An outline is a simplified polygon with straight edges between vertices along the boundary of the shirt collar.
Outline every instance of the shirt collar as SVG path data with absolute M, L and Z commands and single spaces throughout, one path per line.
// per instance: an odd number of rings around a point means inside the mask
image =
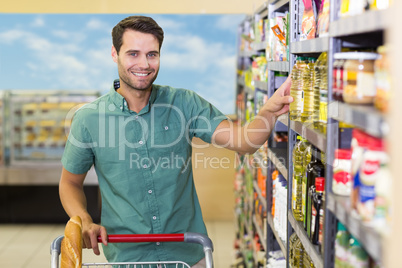
M 119 79 L 114 80 L 114 81 L 110 91 L 109 94 L 112 101 L 116 106 L 119 109 L 123 112 L 127 111 L 131 113 L 135 113 L 135 112 L 128 109 L 128 106 L 126 101 L 125 98 L 116 91 L 120 86 L 120 82 Z M 149 112 L 150 111 L 150 107 L 155 101 L 157 93 L 157 87 L 154 85 L 152 85 L 151 95 L 150 96 L 148 104 L 137 114 L 139 115 L 144 114 Z

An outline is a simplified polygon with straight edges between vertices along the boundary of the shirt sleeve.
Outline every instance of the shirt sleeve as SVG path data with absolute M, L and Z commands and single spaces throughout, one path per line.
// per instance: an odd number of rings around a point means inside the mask
M 227 119 L 227 117 L 213 105 L 195 93 L 190 91 L 188 96 L 189 98 L 188 102 L 191 110 L 191 116 L 190 120 L 189 129 L 190 135 L 200 138 L 207 143 L 211 143 L 212 136 L 214 132 L 217 127 L 222 121 Z
M 76 174 L 82 174 L 86 172 L 90 169 L 94 162 L 94 154 L 92 149 L 94 145 L 86 125 L 85 122 L 85 117 L 83 117 L 83 113 L 78 110 L 75 114 L 72 123 L 70 131 L 61 161 L 65 169 L 70 172 Z

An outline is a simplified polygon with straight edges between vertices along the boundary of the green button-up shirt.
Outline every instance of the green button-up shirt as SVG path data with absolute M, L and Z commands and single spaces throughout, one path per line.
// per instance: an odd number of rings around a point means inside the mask
M 192 154 L 191 139 L 196 136 L 207 142 L 211 141 L 212 134 L 220 122 L 226 118 L 220 111 L 192 91 L 164 86 L 153 85 L 148 105 L 138 113 L 129 110 L 126 101 L 115 89 L 117 82 L 110 92 L 91 103 L 83 106 L 75 113 L 62 161 L 63 167 L 73 174 L 84 174 L 94 165 L 98 178 L 102 199 L 101 224 L 106 227 L 109 234 L 150 233 L 175 233 L 192 232 L 207 233 L 194 185 L 191 158 Z M 193 265 L 203 257 L 202 246 L 168 242 L 170 243 L 123 244 L 110 244 L 103 249 L 106 257 L 110 262 L 163 261 L 181 260 Z

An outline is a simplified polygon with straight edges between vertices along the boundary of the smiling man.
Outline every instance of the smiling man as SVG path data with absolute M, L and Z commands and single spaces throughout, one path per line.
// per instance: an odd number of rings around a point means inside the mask
M 195 232 L 207 234 L 193 180 L 193 174 L 190 161 L 192 153 L 191 139 L 196 136 L 209 143 L 213 143 L 243 153 L 253 153 L 267 140 L 278 116 L 288 111 L 288 104 L 293 100 L 289 97 L 290 79 L 286 81 L 266 103 L 252 122 L 244 127 L 233 124 L 216 108 L 192 91 L 153 84 L 159 72 L 160 60 L 160 52 L 164 35 L 163 31 L 152 18 L 141 16 L 131 16 L 118 23 L 112 31 L 113 43 L 111 55 L 118 68 L 119 79 L 115 80 L 109 93 L 78 110 L 75 114 L 62 160 L 63 168 L 60 183 L 60 195 L 63 206 L 70 217 L 77 215 L 81 217 L 83 224 L 83 247 L 92 248 L 95 253 L 99 254 L 97 236 L 101 235 L 105 256 L 109 261 L 118 262 L 183 260 L 194 267 L 204 267 L 203 250 L 199 245 L 168 243 L 126 244 L 107 244 L 107 234 L 122 233 L 174 233 Z M 94 165 L 98 178 L 102 199 L 102 214 L 100 226 L 93 222 L 86 209 L 86 198 L 83 191 L 83 184 L 87 171 Z

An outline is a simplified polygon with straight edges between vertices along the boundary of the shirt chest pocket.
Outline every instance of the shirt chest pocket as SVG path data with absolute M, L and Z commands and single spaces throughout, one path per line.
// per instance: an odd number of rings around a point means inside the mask
M 188 136 L 188 132 L 186 130 L 186 125 L 178 122 L 172 123 L 165 123 L 161 123 L 156 125 L 151 129 L 150 133 L 150 137 L 149 144 L 151 148 L 161 152 L 167 151 L 173 152 L 171 151 L 179 150 L 186 147 L 191 146 L 191 141 Z

